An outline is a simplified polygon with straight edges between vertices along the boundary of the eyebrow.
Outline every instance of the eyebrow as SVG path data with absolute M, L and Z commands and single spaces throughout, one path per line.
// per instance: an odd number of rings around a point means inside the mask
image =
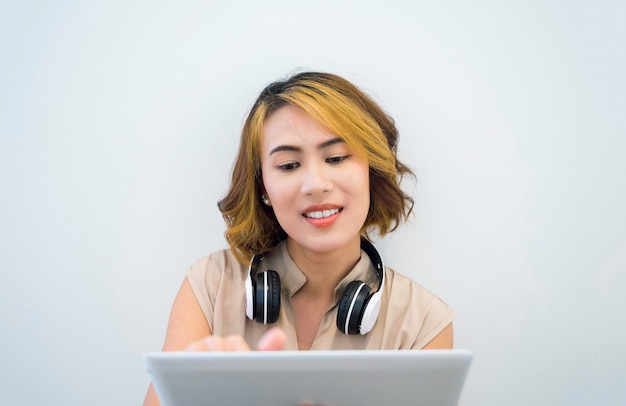
M 286 151 L 301 152 L 302 150 L 301 148 L 296 146 L 290 145 L 279 145 L 271 150 L 269 154 L 270 156 L 274 153 L 282 151 Z M 340 143 L 346 143 L 342 138 L 337 137 L 319 144 L 317 148 L 321 150 L 322 149 L 327 148 L 335 144 Z

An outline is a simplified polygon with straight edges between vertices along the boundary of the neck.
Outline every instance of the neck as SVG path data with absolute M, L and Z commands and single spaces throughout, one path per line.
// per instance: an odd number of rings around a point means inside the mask
M 335 288 L 344 277 L 349 273 L 359 260 L 361 255 L 360 244 L 360 236 L 341 247 L 330 251 L 316 251 L 305 248 L 289 238 L 287 242 L 287 249 L 293 261 L 303 273 L 306 277 L 307 281 L 298 294 L 309 296 L 333 298 Z

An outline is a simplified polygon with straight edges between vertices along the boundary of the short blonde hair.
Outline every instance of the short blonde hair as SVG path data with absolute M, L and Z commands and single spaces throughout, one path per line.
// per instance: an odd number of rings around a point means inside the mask
M 271 83 L 260 93 L 247 118 L 242 131 L 239 150 L 234 166 L 228 194 L 217 204 L 227 225 L 225 236 L 237 259 L 246 264 L 254 254 L 270 252 L 286 235 L 271 209 L 261 203 L 263 188 L 260 152 L 265 121 L 273 112 L 288 104 L 302 109 L 330 132 L 340 137 L 355 154 L 366 159 L 370 169 L 370 208 L 361 232 L 367 236 L 369 231 L 376 230 L 381 237 L 394 229 L 412 213 L 414 200 L 401 189 L 402 178 L 406 175 L 414 176 L 413 172 L 397 159 L 398 132 L 392 119 L 368 96 L 347 80 L 333 74 L 317 72 L 302 72 L 285 80 Z

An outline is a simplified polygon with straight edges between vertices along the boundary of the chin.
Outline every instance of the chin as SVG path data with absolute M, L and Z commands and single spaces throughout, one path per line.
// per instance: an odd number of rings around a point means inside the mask
M 292 238 L 292 240 L 303 248 L 313 251 L 322 253 L 327 252 L 331 252 L 335 250 L 343 248 L 356 239 L 360 240 L 360 234 L 358 233 L 355 235 L 344 235 L 340 236 L 326 235 L 315 237 L 307 236 L 303 238 Z

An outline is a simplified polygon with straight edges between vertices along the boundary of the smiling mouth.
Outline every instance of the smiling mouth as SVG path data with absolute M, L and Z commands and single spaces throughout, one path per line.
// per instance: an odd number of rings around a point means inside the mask
M 341 209 L 330 209 L 332 210 L 314 211 L 308 213 L 304 213 L 303 216 L 307 218 L 317 219 L 326 218 L 336 214 L 343 210 Z

